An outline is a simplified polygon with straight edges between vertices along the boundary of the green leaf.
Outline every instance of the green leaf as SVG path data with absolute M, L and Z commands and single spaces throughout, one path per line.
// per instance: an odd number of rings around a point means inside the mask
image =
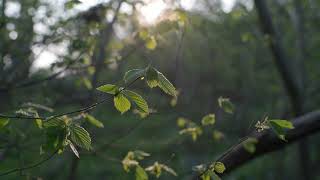
M 78 151 L 77 150 L 71 141 L 70 143 L 69 141 L 69 146 L 73 153 L 79 158 L 80 158 L 79 155 Z
M 149 35 L 148 31 L 145 29 L 141 29 L 143 30 L 139 31 L 139 37 L 143 40 L 147 40 L 147 39 Z
M 230 98 L 227 98 L 219 97 L 218 102 L 219 106 L 227 113 L 231 114 L 233 113 L 235 108 L 234 106 L 229 99 Z
M 146 70 L 146 81 L 149 87 L 152 88 L 157 87 L 158 85 L 158 74 L 157 70 L 152 67 L 148 67 Z
M 136 171 L 135 176 L 136 176 L 136 180 L 148 180 L 148 176 L 146 172 L 141 166 L 137 165 L 136 167 Z
M 215 172 L 220 173 L 218 174 L 222 174 L 226 169 L 225 165 L 221 162 L 215 162 L 214 167 Z
M 9 123 L 10 119 L 6 118 L 0 118 L 0 129 L 1 129 L 7 125 Z
M 293 129 L 294 127 L 292 123 L 286 120 L 269 120 L 268 122 L 272 129 L 277 135 L 281 140 L 287 141 L 285 137 L 285 129 Z
M 117 110 L 121 112 L 121 114 L 125 113 L 126 112 L 131 108 L 131 104 L 129 100 L 121 93 L 119 94 L 118 95 L 114 97 L 114 105 Z
M 50 118 L 49 116 L 49 120 L 45 121 L 44 120 L 42 124 L 44 128 L 52 127 L 63 126 L 64 124 L 63 120 L 60 118 L 50 119 Z
M 244 141 L 243 145 L 244 149 L 250 153 L 254 153 L 256 149 L 256 146 L 255 146 L 258 142 L 259 141 L 255 138 L 249 137 L 248 139 Z
M 99 128 L 104 128 L 104 124 L 100 121 L 98 120 L 94 117 L 88 114 L 85 116 L 87 121 L 93 125 Z
M 140 110 L 145 113 L 149 113 L 148 106 L 147 102 L 138 94 L 132 91 L 126 90 L 125 89 L 123 93 L 127 96 L 136 104 L 139 109 Z
M 125 73 L 124 78 L 125 83 L 128 83 L 133 81 L 139 78 L 143 78 L 145 74 L 145 69 L 132 69 L 134 70 L 130 70 Z
M 106 84 L 106 85 L 101 86 L 96 89 L 102 92 L 114 95 L 117 93 L 119 88 L 115 85 L 110 84 Z
M 89 133 L 82 127 L 78 125 L 74 125 L 76 126 L 72 126 L 70 129 L 71 140 L 78 146 L 87 149 L 85 150 L 90 150 L 91 148 L 91 139 Z
M 292 122 L 285 120 L 269 120 L 270 123 L 276 124 L 281 127 L 283 128 L 290 129 L 294 129 L 294 127 L 292 123 Z
M 172 83 L 160 72 L 158 72 L 158 76 L 159 84 L 158 84 L 160 88 L 161 89 L 166 93 L 172 96 L 176 96 L 177 94 L 176 90 Z
M 154 36 L 149 36 L 149 39 L 148 37 L 145 43 L 145 47 L 150 50 L 154 50 L 157 46 L 157 42 Z
M 202 125 L 206 126 L 210 125 L 214 125 L 215 123 L 215 114 L 209 114 L 203 117 L 201 122 L 202 124 Z
M 41 129 L 43 128 L 43 124 L 41 119 L 35 119 L 35 122 L 38 128 Z

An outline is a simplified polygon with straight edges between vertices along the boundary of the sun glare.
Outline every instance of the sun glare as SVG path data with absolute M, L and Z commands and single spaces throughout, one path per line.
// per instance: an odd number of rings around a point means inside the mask
M 151 0 L 146 2 L 146 5 L 140 7 L 139 10 L 139 11 L 141 15 L 141 19 L 142 23 L 149 24 L 153 24 L 161 14 L 167 7 L 166 3 L 161 0 Z

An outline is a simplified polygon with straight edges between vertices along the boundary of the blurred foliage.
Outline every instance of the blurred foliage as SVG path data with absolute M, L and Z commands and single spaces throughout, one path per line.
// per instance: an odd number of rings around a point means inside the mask
M 253 1 L 237 0 L 230 12 L 223 11 L 221 0 L 197 0 L 192 9 L 183 9 L 177 1 L 165 1 L 170 7 L 156 23 L 149 25 L 141 24 L 139 16 L 139 6 L 143 5 L 144 1 L 132 0 L 119 1 L 115 0 L 105 1 L 86 9 L 80 9 L 85 1 L 71 0 L 67 2 L 39 0 L 0 0 L 0 43 L 0 113 L 21 116 L 36 117 L 31 119 L 0 118 L 0 174 L 12 169 L 25 167 L 46 158 L 56 151 L 57 155 L 40 166 L 11 174 L 0 178 L 1 179 L 41 178 L 46 179 L 68 179 L 73 172 L 70 164 L 75 156 L 80 157 L 76 174 L 77 179 L 168 179 L 190 179 L 195 172 L 192 167 L 201 173 L 206 166 L 202 163 L 210 163 L 208 173 L 203 175 L 203 179 L 218 178 L 217 174 L 222 173 L 226 170 L 223 164 L 213 161 L 229 147 L 236 143 L 252 129 L 260 130 L 273 129 L 281 139 L 285 140 L 285 129 L 294 128 L 290 122 L 282 120 L 292 117 L 289 102 L 274 64 L 267 43 L 273 40 L 261 33 Z M 319 91 L 320 87 L 316 80 L 320 77 L 319 65 L 320 27 L 319 1 L 311 0 L 303 0 L 302 5 L 305 27 L 307 57 L 302 58 L 307 70 L 301 72 L 296 40 L 298 35 L 295 25 L 298 14 L 294 11 L 294 0 L 275 0 L 268 2 L 275 22 L 279 28 L 296 73 L 305 73 L 306 95 L 306 105 L 308 110 L 317 108 L 320 100 Z M 258 159 L 238 169 L 225 179 L 298 179 L 298 165 L 296 161 L 296 153 L 292 145 L 280 152 L 276 152 Z M 314 136 L 310 142 L 312 162 L 314 166 L 320 160 L 318 136 Z M 53 54 L 56 59 L 48 68 L 40 68 L 36 65 L 52 57 L 41 54 Z M 257 140 L 249 137 L 246 141 L 245 148 L 250 153 L 254 152 Z M 93 105 L 84 112 L 56 117 L 51 115 L 69 112 Z M 266 115 L 277 119 L 257 121 Z M 111 38 L 107 41 L 105 34 L 111 28 Z M 319 172 L 314 170 L 314 178 L 320 178 Z M 106 53 L 103 59 L 98 58 L 101 52 Z M 116 16 L 114 25 L 111 20 Z M 121 8 L 117 8 L 121 1 Z

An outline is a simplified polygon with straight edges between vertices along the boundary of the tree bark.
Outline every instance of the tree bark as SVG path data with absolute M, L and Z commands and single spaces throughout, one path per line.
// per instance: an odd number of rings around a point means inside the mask
M 273 24 L 271 14 L 267 6 L 266 1 L 262 0 L 255 0 L 255 5 L 262 27 L 263 33 L 269 36 L 269 45 L 272 52 L 274 56 L 274 60 L 278 70 L 279 71 L 284 84 L 284 86 L 291 102 L 292 107 L 294 116 L 301 116 L 304 112 L 304 89 L 303 82 L 301 76 L 295 75 L 298 74 L 293 69 L 287 55 L 279 32 Z M 309 166 L 309 160 L 308 153 L 309 155 L 308 144 L 306 141 L 302 141 L 299 145 L 300 167 L 301 171 L 301 178 L 306 179 L 306 180 L 310 179 Z
M 286 138 L 288 142 L 281 140 L 270 130 L 259 133 L 257 132 L 253 132 L 247 137 L 252 137 L 257 139 L 258 143 L 255 145 L 256 149 L 255 153 L 250 153 L 245 150 L 243 146 L 245 142 L 245 139 L 231 148 L 216 161 L 222 162 L 226 166 L 226 170 L 223 176 L 231 172 L 237 168 L 253 159 L 265 154 L 281 149 L 292 143 L 301 139 L 307 136 L 311 135 L 320 130 L 320 109 L 319 111 L 315 111 L 307 114 L 303 116 L 293 119 L 292 122 L 295 128 L 291 130 L 287 131 Z

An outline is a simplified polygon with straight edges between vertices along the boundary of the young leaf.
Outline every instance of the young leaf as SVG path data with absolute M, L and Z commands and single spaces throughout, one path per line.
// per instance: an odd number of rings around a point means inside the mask
M 227 98 L 219 97 L 218 102 L 219 106 L 227 113 L 231 114 L 233 113 L 235 108 L 234 107 L 234 106 L 231 102 L 229 98 Z
M 215 172 L 216 172 L 220 174 L 222 174 L 226 169 L 225 165 L 221 162 L 215 162 L 214 164 L 214 168 Z
M 215 114 L 209 114 L 203 117 L 201 122 L 202 124 L 202 125 L 206 126 L 210 125 L 214 125 L 215 123 Z
M 10 119 L 6 118 L 0 118 L 0 129 L 4 127 L 9 123 Z
M 137 79 L 137 78 L 141 78 L 144 77 L 145 73 L 145 69 L 132 69 L 134 70 L 130 70 L 125 73 L 124 78 L 125 83 L 128 83 L 133 81 Z
M 149 87 L 152 88 L 157 87 L 158 85 L 158 74 L 157 70 L 151 67 L 148 67 L 146 70 L 146 81 Z
M 176 90 L 172 83 L 160 72 L 158 72 L 158 76 L 159 84 L 158 84 L 161 89 L 166 93 L 172 96 L 176 96 L 177 92 L 176 94 Z
M 80 147 L 87 149 L 85 150 L 90 150 L 91 148 L 91 139 L 89 134 L 83 127 L 76 125 L 74 127 L 73 125 L 70 129 L 71 140 L 77 145 Z
M 132 91 L 126 90 L 125 89 L 123 93 L 127 96 L 136 104 L 139 109 L 140 110 L 145 113 L 149 113 L 148 106 L 147 102 L 138 94 Z
M 87 121 L 93 125 L 99 128 L 104 128 L 104 126 L 102 122 L 98 120 L 94 117 L 88 114 L 85 116 Z
M 106 84 L 106 85 L 101 86 L 96 89 L 102 92 L 114 95 L 117 93 L 118 89 L 119 88 L 115 85 L 110 84 Z
M 292 123 L 292 122 L 285 120 L 269 120 L 269 122 L 276 124 L 281 127 L 283 128 L 290 129 L 294 129 L 294 127 Z
M 213 135 L 212 135 L 214 140 L 219 141 L 223 139 L 224 137 L 224 135 L 221 131 L 215 130 L 213 131 Z
M 78 151 L 77 150 L 73 144 L 71 143 L 73 142 L 69 142 L 69 146 L 74 154 L 79 158 L 80 158 L 79 155 Z
M 269 124 L 272 128 L 272 129 L 278 136 L 281 140 L 287 141 L 285 137 L 285 129 L 293 129 L 294 127 L 292 123 L 288 121 L 284 120 L 268 120 Z
M 121 112 L 121 114 L 125 113 L 126 112 L 131 108 L 131 104 L 129 100 L 121 93 L 119 94 L 118 95 L 114 97 L 114 105 L 117 110 Z
M 161 164 L 160 164 L 156 161 L 153 165 L 146 168 L 145 170 L 151 173 L 152 174 L 153 174 L 158 178 L 160 177 L 162 172 L 162 168 Z
M 137 165 L 136 167 L 136 171 L 135 176 L 136 176 L 136 180 L 148 180 L 148 176 L 146 172 L 145 171 L 141 166 Z

